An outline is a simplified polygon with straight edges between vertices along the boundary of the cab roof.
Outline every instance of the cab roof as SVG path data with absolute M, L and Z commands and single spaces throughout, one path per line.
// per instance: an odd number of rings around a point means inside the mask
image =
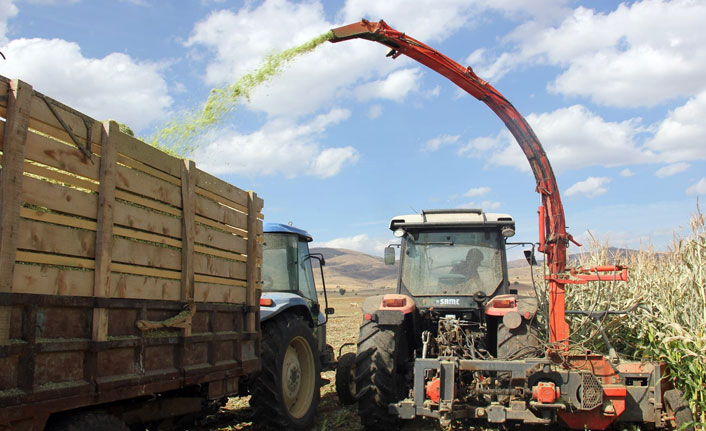
M 263 225 L 263 233 L 280 233 L 295 234 L 310 243 L 313 239 L 311 235 L 306 231 L 295 227 L 290 225 L 282 224 L 278 223 L 274 223 L 265 222 Z
M 436 210 L 423 210 L 421 214 L 400 215 L 393 218 L 390 222 L 390 229 L 394 231 L 398 228 L 451 227 L 492 226 L 515 225 L 514 219 L 509 214 L 495 213 L 486 213 L 479 209 L 438 209 Z

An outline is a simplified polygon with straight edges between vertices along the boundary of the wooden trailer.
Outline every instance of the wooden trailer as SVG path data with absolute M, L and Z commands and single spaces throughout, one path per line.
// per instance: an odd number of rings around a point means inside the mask
M 195 413 L 238 391 L 238 379 L 260 369 L 259 291 L 263 202 L 254 192 L 245 192 L 196 168 L 193 162 L 173 157 L 126 134 L 113 121 L 99 122 L 34 90 L 25 82 L 0 77 L 0 296 L 0 429 L 43 429 L 47 422 L 59 423 L 111 416 L 127 423 L 158 423 L 177 413 Z

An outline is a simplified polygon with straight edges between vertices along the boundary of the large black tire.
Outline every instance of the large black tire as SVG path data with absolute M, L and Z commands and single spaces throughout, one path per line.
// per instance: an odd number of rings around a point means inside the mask
M 83 413 L 64 417 L 46 427 L 48 431 L 93 431 L 97 430 L 106 431 L 129 431 L 129 429 L 123 421 L 112 415 L 100 412 L 94 412 L 90 413 Z
M 398 427 L 398 417 L 388 412 L 388 405 L 401 400 L 407 396 L 409 385 L 398 366 L 405 359 L 399 356 L 408 354 L 402 351 L 401 337 L 402 333 L 401 328 L 389 327 L 382 327 L 371 321 L 363 321 L 360 330 L 356 360 L 356 382 L 358 409 L 362 424 L 366 430 L 389 430 Z
M 688 404 L 684 399 L 681 391 L 677 389 L 671 389 L 664 393 L 663 398 L 668 418 L 667 425 L 670 429 L 688 431 L 694 431 L 693 416 Z M 686 424 L 692 424 L 687 427 Z
M 305 430 L 312 426 L 320 397 L 320 376 L 321 368 L 317 346 L 311 327 L 300 316 L 284 315 L 263 324 L 262 335 L 262 370 L 253 387 L 250 403 L 254 414 L 254 421 L 281 429 Z
M 498 325 L 497 334 L 497 358 L 505 360 L 521 359 L 525 358 L 540 357 L 542 353 L 540 343 L 539 332 L 534 323 L 523 320 L 519 327 L 512 329 L 507 328 L 502 322 Z
M 353 405 L 356 401 L 355 366 L 356 354 L 352 353 L 347 353 L 340 357 L 338 363 L 336 370 L 336 390 L 339 400 L 342 405 Z

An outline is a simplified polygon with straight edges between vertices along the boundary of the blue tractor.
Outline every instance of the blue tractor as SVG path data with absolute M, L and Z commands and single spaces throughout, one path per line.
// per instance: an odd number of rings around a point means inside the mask
M 262 331 L 262 371 L 251 387 L 252 396 L 250 403 L 257 421 L 282 429 L 311 429 L 319 401 L 322 370 L 334 369 L 336 365 L 332 348 L 326 344 L 326 323 L 329 315 L 335 311 L 328 306 L 323 273 L 324 260 L 323 255 L 310 253 L 308 244 L 313 239 L 308 232 L 289 225 L 270 223 L 263 223 L 264 237 L 262 271 L 262 293 L 260 301 L 260 316 Z M 317 295 L 312 268 L 312 261 L 319 261 L 325 306 L 322 311 Z M 352 391 L 347 389 L 345 396 L 352 398 Z M 353 363 L 353 358 L 346 357 L 345 363 Z M 346 378 L 352 370 L 346 368 Z

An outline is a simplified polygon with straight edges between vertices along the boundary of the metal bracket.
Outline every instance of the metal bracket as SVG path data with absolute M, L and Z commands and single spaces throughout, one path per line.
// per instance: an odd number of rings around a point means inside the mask
M 91 140 L 91 132 L 92 126 L 87 118 L 83 117 L 84 124 L 87 131 L 87 142 L 85 147 L 81 144 L 69 126 L 63 120 L 55 109 L 49 98 L 40 93 L 36 94 L 45 102 L 49 109 L 64 129 L 69 135 L 74 143 L 87 159 L 93 163 L 92 154 L 90 150 Z

